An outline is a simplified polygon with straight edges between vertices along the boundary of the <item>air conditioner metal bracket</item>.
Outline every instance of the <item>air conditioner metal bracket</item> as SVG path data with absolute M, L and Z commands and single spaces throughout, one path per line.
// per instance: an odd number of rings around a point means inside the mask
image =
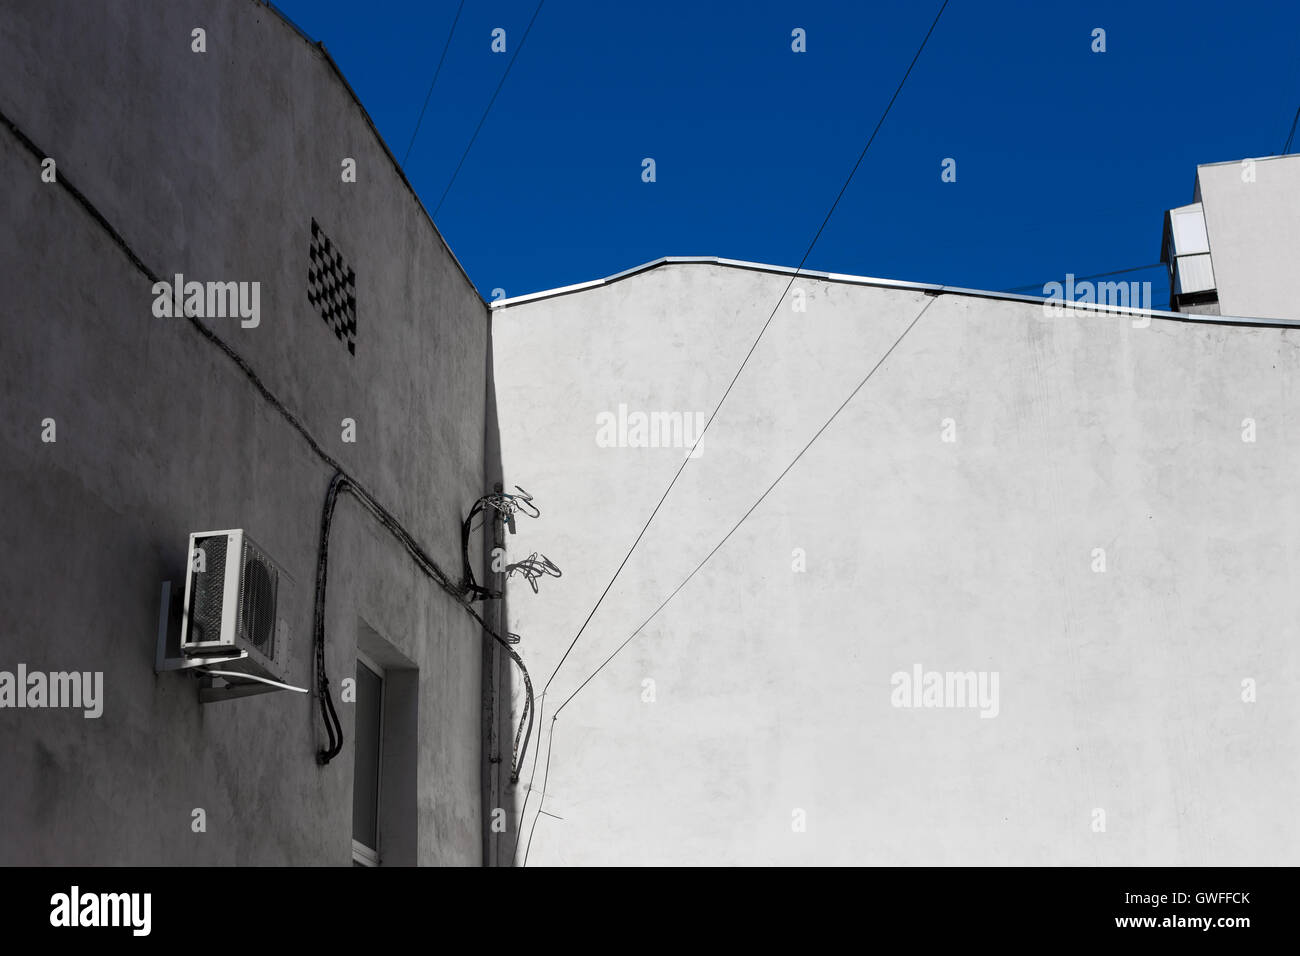
M 180 626 L 179 621 L 180 607 L 172 602 L 172 581 L 163 581 L 161 587 L 159 621 L 154 670 L 156 674 L 187 670 L 200 679 L 199 698 L 201 704 L 283 690 L 307 693 L 307 689 L 235 672 L 227 672 L 216 669 L 222 664 L 237 661 L 248 657 L 247 651 L 217 656 L 186 656 L 179 651 Z
M 207 703 L 282 690 L 287 690 L 300 693 L 308 693 L 307 689 L 252 675 L 215 669 L 198 671 L 204 682 L 200 687 L 199 698 L 201 703 Z M 223 686 L 217 686 L 213 683 L 216 678 L 224 681 Z

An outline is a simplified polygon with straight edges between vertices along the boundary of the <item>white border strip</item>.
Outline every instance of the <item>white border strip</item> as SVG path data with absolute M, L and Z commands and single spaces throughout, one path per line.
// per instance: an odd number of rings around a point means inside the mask
M 796 275 L 812 279 L 884 288 L 960 295 L 1041 305 L 1052 300 L 1045 297 L 886 279 L 816 271 L 709 256 L 670 256 L 657 259 L 601 279 L 498 300 L 489 304 L 493 310 L 592 289 L 665 265 L 678 264 L 710 264 L 787 275 Z M 1109 314 L 1148 315 L 1153 317 L 1183 322 L 1195 322 L 1218 325 L 1237 325 L 1300 328 L 1300 320 L 1212 315 L 1101 305 L 1094 303 L 1068 303 L 1061 301 L 1061 308 L 1071 306 L 1078 311 L 1091 311 Z

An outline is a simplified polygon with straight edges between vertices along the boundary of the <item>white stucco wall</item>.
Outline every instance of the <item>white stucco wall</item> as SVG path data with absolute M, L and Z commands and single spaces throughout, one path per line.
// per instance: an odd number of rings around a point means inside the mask
M 1122 317 L 1085 314 L 1046 320 L 1037 305 L 945 294 L 758 510 L 681 593 L 565 710 L 555 727 L 545 807 L 527 863 L 1242 864 L 1293 863 L 1300 848 L 1297 675 L 1297 401 L 1300 331 L 1154 321 L 1141 330 Z M 682 460 L 679 449 L 597 447 L 596 416 L 616 409 L 711 411 L 788 280 L 787 276 L 709 264 L 671 264 L 584 291 L 494 309 L 494 358 L 505 478 L 535 495 L 544 515 L 510 540 L 511 561 L 540 548 L 565 570 L 534 595 L 514 589 L 510 615 L 540 689 Z M 706 555 L 856 385 L 927 301 L 922 293 L 800 278 L 808 312 L 783 305 L 680 482 L 547 694 L 544 720 Z M 891 707 L 891 675 L 913 668 L 999 672 L 999 716 L 983 720 L 975 710 Z M 534 792 L 525 815 L 521 858 L 539 796 Z M 1242 702 L 1242 680 L 1257 681 L 1258 702 Z M 540 791 L 548 751 L 542 735 L 535 784 Z M 1257 441 L 1242 442 L 1244 418 L 1256 420 Z M 942 421 L 954 419 L 957 442 L 941 441 Z M 1094 548 L 1106 549 L 1106 572 L 1093 572 Z M 792 571 L 793 549 L 804 549 L 807 571 Z M 643 680 L 655 680 L 655 702 L 643 702 Z M 793 831 L 794 810 L 806 812 L 806 832 Z M 1094 832 L 1094 809 L 1105 810 L 1105 832 Z
M 1300 293 L 1297 289 L 1297 277 L 1300 273 L 1300 155 L 1253 160 L 1251 169 L 1238 162 L 1201 165 L 1197 169 L 1199 194 L 1203 205 L 1218 293 L 1220 314 L 1251 317 L 1300 319 Z

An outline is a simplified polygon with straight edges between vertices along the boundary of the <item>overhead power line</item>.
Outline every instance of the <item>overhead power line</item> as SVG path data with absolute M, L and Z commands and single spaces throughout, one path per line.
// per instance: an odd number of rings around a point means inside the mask
M 947 7 L 949 0 L 944 0 L 850 172 L 786 286 L 697 438 L 692 448 L 698 447 L 754 352 L 838 206 L 919 59 Z M 544 712 L 546 692 L 624 568 L 692 457 L 687 454 L 609 581 L 545 684 L 541 695 L 540 708 Z M 537 767 L 538 752 L 535 747 L 533 765 L 525 799 L 519 815 L 522 822 L 531 793 Z M 517 834 L 515 848 L 517 853 L 519 835 Z
M 1160 262 L 1151 264 L 1106 272 L 1081 276 L 1075 276 L 1075 281 L 1081 281 L 1128 273 L 1142 271 L 1157 268 L 1165 268 L 1165 264 Z M 1003 293 L 1011 293 L 1043 287 L 1046 283 L 1036 283 L 998 290 Z
M 702 441 L 771 323 L 789 291 L 834 213 L 899 95 L 947 6 L 949 0 L 945 0 L 860 154 L 794 272 L 719 400 L 696 440 L 692 450 Z M 551 683 L 620 574 L 692 457 L 687 454 L 613 575 L 548 679 L 546 687 Z
M 464 5 L 464 0 L 460 0 L 459 4 L 445 43 L 416 124 L 401 164 L 404 169 L 421 126 L 428 104 L 444 63 L 453 36 Z
M 1287 139 L 1282 150 L 1282 155 L 1288 154 L 1294 138 L 1297 126 L 1297 122 L 1300 121 L 1300 107 L 1298 107 Z
M 600 665 L 579 686 L 557 709 L 553 719 L 557 719 L 567 704 L 654 619 L 721 548 L 767 497 L 859 392 L 911 331 L 942 292 L 935 293 L 872 368 L 854 388 L 827 420 L 735 524 L 695 568 L 668 596 L 644 622 Z
M 458 176 L 463 164 L 474 144 L 515 62 L 524 45 L 536 19 L 546 0 L 539 0 L 538 4 L 496 87 L 456 167 L 433 212 L 434 219 L 439 211 Z
M 928 293 L 932 296 L 881 357 L 817 431 L 731 528 L 712 549 L 659 605 L 562 703 L 553 716 L 548 737 L 546 768 L 541 798 L 543 802 L 548 782 L 555 723 L 564 708 L 621 652 L 639 635 L 714 556 L 763 502 L 880 368 L 943 292 Z M 525 866 L 537 820 L 535 816 L 524 858 Z M 535 763 L 538 750 L 534 749 Z

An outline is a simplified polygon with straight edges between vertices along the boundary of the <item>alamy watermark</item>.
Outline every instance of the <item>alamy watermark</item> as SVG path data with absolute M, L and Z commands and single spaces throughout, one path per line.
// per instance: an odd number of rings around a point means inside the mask
M 1073 273 L 1067 273 L 1065 283 L 1053 281 L 1044 284 L 1043 291 L 1047 298 L 1042 307 L 1045 316 L 1052 318 L 1075 313 L 1094 312 L 1119 314 L 1131 310 L 1152 310 L 1152 282 L 1124 281 L 1093 282 L 1088 280 L 1076 281 Z M 1132 324 L 1134 328 L 1144 328 L 1150 325 L 1151 315 L 1134 315 Z
M 979 708 L 981 718 L 995 718 L 999 712 L 999 672 L 974 671 L 956 672 L 925 671 L 920 663 L 915 663 L 910 671 L 895 672 L 891 677 L 891 705 L 898 708 Z
M 679 412 L 673 411 L 655 412 L 629 411 L 627 404 L 619 404 L 617 412 L 601 411 L 596 417 L 597 429 L 595 439 L 597 446 L 603 448 L 687 448 L 689 458 L 699 458 L 703 452 L 699 440 L 708 421 L 705 412 Z
M 172 284 L 161 280 L 152 286 L 154 301 L 152 310 L 154 317 L 241 318 L 241 328 L 256 328 L 260 323 L 260 281 L 210 281 L 205 283 L 193 280 L 185 281 L 183 274 L 177 273 Z
M 117 927 L 130 928 L 134 937 L 149 936 L 151 931 L 151 892 L 112 893 L 83 893 L 78 885 L 72 885 L 68 893 L 56 893 L 51 898 L 50 926 L 58 928 L 99 927 Z
M 83 717 L 91 719 L 99 718 L 103 711 L 103 672 L 56 672 L 28 671 L 26 663 L 18 663 L 16 672 L 0 671 L 0 708 L 62 708 L 83 709 Z

